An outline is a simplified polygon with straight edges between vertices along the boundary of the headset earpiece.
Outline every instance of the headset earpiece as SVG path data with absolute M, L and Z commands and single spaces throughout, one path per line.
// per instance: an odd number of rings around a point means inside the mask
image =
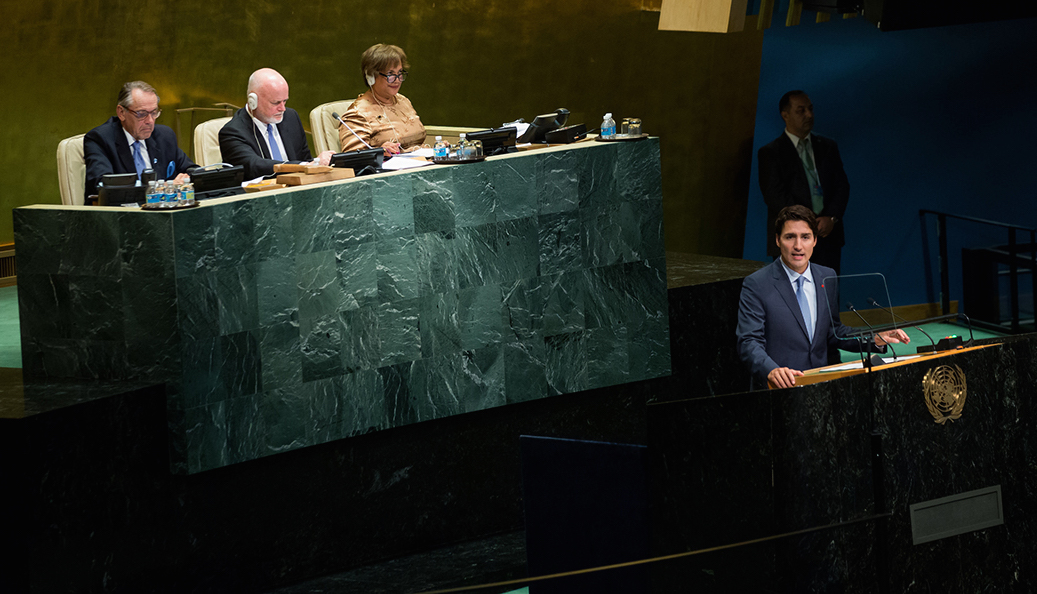
M 250 110 L 251 111 L 255 111 L 258 106 L 258 97 L 256 93 L 249 93 L 247 97 L 247 104 Z
M 366 74 L 366 80 L 368 84 L 369 87 L 373 87 L 374 83 L 375 85 L 376 78 L 370 74 Z

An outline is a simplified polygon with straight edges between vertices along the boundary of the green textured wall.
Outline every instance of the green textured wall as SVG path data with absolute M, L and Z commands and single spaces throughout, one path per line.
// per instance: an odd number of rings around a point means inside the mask
M 7 118 L 0 128 L 0 165 L 6 178 L 0 191 L 0 244 L 13 240 L 11 209 L 27 204 L 59 202 L 55 157 L 58 141 L 94 127 L 113 114 L 117 89 L 124 81 L 142 78 L 158 88 L 164 111 L 159 123 L 174 126 L 174 109 L 224 101 L 242 105 L 248 74 L 265 65 L 282 71 L 291 85 L 290 105 L 300 112 L 308 129 L 308 111 L 319 103 L 353 97 L 364 89 L 358 73 L 358 55 L 373 42 L 398 43 L 409 53 L 412 75 L 403 87 L 426 124 L 488 126 L 562 107 L 572 110 L 571 122 L 597 128 L 604 112 L 641 117 L 647 132 L 661 136 L 666 243 L 669 250 L 739 257 L 742 248 L 763 32 L 712 34 L 657 31 L 658 12 L 642 11 L 643 0 L 547 2 L 403 1 L 381 3 L 319 0 L 302 3 L 251 1 L 60 0 L 48 2 L 1 1 L 7 27 L 0 41 L 0 80 Z M 185 123 L 181 146 L 188 150 Z

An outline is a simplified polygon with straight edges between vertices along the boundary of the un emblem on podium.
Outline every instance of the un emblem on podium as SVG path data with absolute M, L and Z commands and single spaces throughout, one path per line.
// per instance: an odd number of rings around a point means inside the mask
M 930 370 L 923 379 L 924 394 L 927 406 L 936 423 L 943 425 L 949 420 L 953 421 L 961 417 L 967 393 L 966 380 L 965 375 L 959 366 L 955 365 L 954 367 L 943 365 Z

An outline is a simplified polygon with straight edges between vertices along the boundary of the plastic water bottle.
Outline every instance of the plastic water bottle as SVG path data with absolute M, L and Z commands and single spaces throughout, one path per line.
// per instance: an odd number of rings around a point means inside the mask
M 181 185 L 180 190 L 180 198 L 181 202 L 188 204 L 192 204 L 195 199 L 195 194 L 192 182 L 186 182 Z
M 457 151 L 457 160 L 467 160 L 471 158 L 471 146 L 466 137 L 466 133 L 460 133 Z
M 179 188 L 177 182 L 170 180 L 165 183 L 165 195 L 164 202 L 171 203 L 176 203 L 179 199 Z
M 484 157 L 483 146 L 482 142 L 477 139 L 475 140 L 469 141 L 470 150 L 470 154 L 469 159 L 480 159 Z
M 159 191 L 156 181 L 149 181 L 146 196 L 146 202 L 150 204 L 159 202 L 162 200 L 162 196 Z
M 616 130 L 616 124 L 611 112 L 605 114 L 603 122 L 600 129 L 601 137 L 607 139 L 611 139 L 615 138 Z
M 445 142 L 442 137 L 437 135 L 435 138 L 436 141 L 433 150 L 433 156 L 434 160 L 445 160 L 449 159 L 450 147 L 449 143 Z

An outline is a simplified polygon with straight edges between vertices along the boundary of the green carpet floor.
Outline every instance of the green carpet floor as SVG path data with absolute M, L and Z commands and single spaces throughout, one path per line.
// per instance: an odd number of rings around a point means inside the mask
M 17 290 L 17 286 L 0 287 L 0 367 L 15 368 L 22 368 L 21 358 Z

